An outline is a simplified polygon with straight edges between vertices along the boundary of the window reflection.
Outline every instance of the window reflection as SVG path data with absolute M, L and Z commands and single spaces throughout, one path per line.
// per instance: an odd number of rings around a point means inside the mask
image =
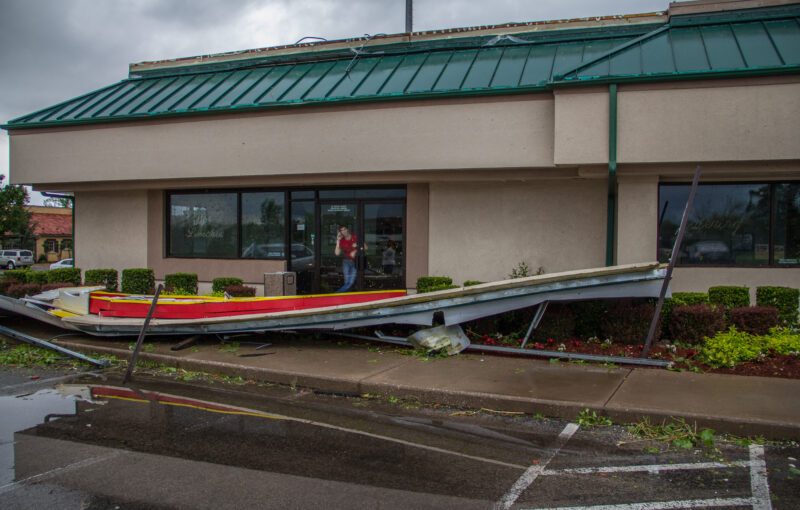
M 178 194 L 170 196 L 170 255 L 181 257 L 207 257 L 232 258 L 237 256 L 238 233 L 237 222 L 237 195 L 233 193 L 204 193 L 200 194 Z
M 241 258 L 259 258 L 284 257 L 285 253 L 284 244 L 284 192 L 255 192 L 253 193 L 242 193 L 242 249 Z

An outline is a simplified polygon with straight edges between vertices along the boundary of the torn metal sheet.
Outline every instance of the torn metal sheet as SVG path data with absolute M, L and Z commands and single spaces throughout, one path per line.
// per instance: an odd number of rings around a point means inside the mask
M 464 333 L 460 326 L 454 326 L 440 326 L 418 331 L 410 336 L 406 339 L 417 348 L 425 349 L 433 351 L 439 351 L 443 350 L 449 355 L 454 355 L 466 349 L 471 343 Z

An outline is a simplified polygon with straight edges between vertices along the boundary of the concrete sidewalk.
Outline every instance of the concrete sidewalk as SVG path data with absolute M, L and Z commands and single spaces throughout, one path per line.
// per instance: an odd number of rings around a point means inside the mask
M 139 358 L 187 369 L 339 392 L 372 393 L 463 407 L 523 412 L 573 420 L 586 408 L 608 416 L 617 423 L 636 422 L 645 417 L 656 423 L 671 417 L 682 417 L 699 426 L 743 436 L 762 435 L 768 438 L 800 440 L 800 380 L 679 372 L 653 368 L 607 368 L 597 365 L 553 363 L 546 360 L 465 352 L 456 357 L 428 359 L 397 353 L 393 345 L 374 343 L 371 347 L 346 341 L 304 339 L 284 335 L 270 338 L 272 345 L 258 350 L 256 345 L 242 344 L 233 352 L 208 344 L 178 351 L 170 351 L 171 343 L 152 343 L 150 352 L 142 352 Z M 128 359 L 131 354 L 127 341 L 84 339 L 60 339 L 55 342 L 71 349 Z

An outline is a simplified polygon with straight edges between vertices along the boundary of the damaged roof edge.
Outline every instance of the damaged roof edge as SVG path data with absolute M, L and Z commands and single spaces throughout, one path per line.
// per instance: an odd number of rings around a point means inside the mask
M 154 72 L 223 63 L 231 63 L 276 57 L 298 57 L 303 54 L 308 58 L 318 55 L 334 54 L 342 52 L 348 53 L 370 41 L 373 48 L 385 45 L 431 43 L 438 41 L 446 41 L 451 48 L 455 39 L 473 39 L 504 34 L 513 34 L 531 32 L 618 27 L 647 24 L 665 23 L 669 20 L 666 11 L 649 13 L 605 16 L 530 22 L 514 22 L 502 24 L 394 34 L 385 34 L 327 41 L 321 41 L 244 50 L 221 53 L 135 63 L 128 64 L 130 76 L 147 75 Z

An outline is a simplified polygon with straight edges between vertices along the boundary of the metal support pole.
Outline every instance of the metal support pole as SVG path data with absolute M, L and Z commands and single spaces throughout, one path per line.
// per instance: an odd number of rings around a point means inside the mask
M 413 0 L 406 0 L 405 19 L 405 32 L 410 34 L 413 30 Z
M 549 301 L 545 301 L 540 303 L 528 329 L 520 348 L 525 348 L 526 344 L 530 337 L 534 329 L 537 328 L 546 310 Z
M 146 332 L 155 309 L 157 305 L 158 298 L 163 288 L 163 284 L 159 284 L 156 289 L 156 291 L 149 310 L 139 335 L 130 361 L 125 375 L 123 379 L 123 384 L 127 384 L 132 375 L 133 370 L 137 361 L 139 354 Z
M 667 288 L 668 288 L 672 273 L 678 257 L 682 241 L 695 195 L 702 167 L 698 166 L 696 170 L 688 199 L 684 211 L 668 265 L 667 271 L 665 276 L 655 310 L 641 356 L 641 358 L 647 358 L 648 352 L 654 336 L 656 326 L 660 316 Z
M 49 342 L 8 328 L 0 325 L 0 333 L 17 340 L 47 348 L 89 363 L 101 367 L 107 367 L 110 363 L 104 359 L 98 360 L 84 355 L 55 344 Z

